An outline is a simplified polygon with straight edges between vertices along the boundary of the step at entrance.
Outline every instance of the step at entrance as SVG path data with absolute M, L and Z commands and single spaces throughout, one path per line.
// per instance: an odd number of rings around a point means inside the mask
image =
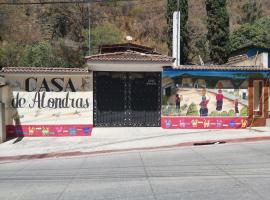
M 97 127 L 160 127 L 161 93 L 161 73 L 157 72 L 141 72 L 139 73 L 135 72 L 94 72 L 94 125 Z

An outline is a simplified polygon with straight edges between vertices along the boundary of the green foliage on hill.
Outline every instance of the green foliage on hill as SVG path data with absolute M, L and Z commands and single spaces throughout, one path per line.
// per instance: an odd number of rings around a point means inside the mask
M 232 32 L 230 39 L 231 46 L 231 50 L 233 51 L 246 46 L 252 45 L 256 45 L 261 47 L 270 48 L 270 19 L 269 17 L 265 17 L 258 20 L 253 24 L 245 24 L 239 27 L 239 28 Z
M 122 39 L 129 35 L 135 39 L 131 42 L 152 47 L 162 54 L 168 54 L 171 47 L 171 35 L 168 35 L 167 30 L 171 28 L 171 20 L 167 26 L 168 14 L 172 15 L 172 12 L 175 7 L 176 0 L 151 0 L 125 1 L 111 0 L 106 2 L 92 3 L 90 7 L 86 4 L 65 4 L 43 5 L 19 6 L 0 6 L 0 66 L 17 66 L 23 64 L 22 61 L 27 49 L 41 42 L 48 43 L 52 47 L 53 56 L 57 56 L 56 63 L 52 63 L 55 66 L 60 63 L 63 67 L 81 67 L 85 64 L 84 56 L 88 54 L 88 46 L 89 14 L 91 21 L 92 53 L 97 53 L 99 43 L 103 45 L 105 40 L 109 43 L 126 42 Z M 200 63 L 199 54 L 205 62 L 213 60 L 217 64 L 227 56 L 220 56 L 224 50 L 227 35 L 225 30 L 228 24 L 225 19 L 222 24 L 221 21 L 213 19 L 213 22 L 218 22 L 217 25 L 225 25 L 220 29 L 210 25 L 211 30 L 217 30 L 211 37 L 207 36 L 207 15 L 206 4 L 209 0 L 180 0 L 182 14 L 181 25 L 182 45 L 181 54 L 183 62 L 190 61 L 194 63 Z M 265 41 L 263 45 L 269 47 L 269 19 L 261 17 L 270 15 L 270 0 L 228 0 L 227 8 L 230 20 L 231 39 L 232 49 L 233 50 L 249 43 L 256 44 L 263 46 L 261 41 Z M 219 16 L 226 13 L 225 7 L 219 6 L 217 8 Z M 35 61 L 24 63 L 30 65 L 38 63 Z M 215 4 L 221 2 L 221 0 L 212 0 Z M 252 27 L 245 25 L 247 23 L 252 24 Z M 256 7 L 252 4 L 256 1 Z M 167 3 L 170 4 L 167 10 Z M 40 61 L 45 59 L 40 57 Z M 47 67 L 51 63 L 46 63 Z
M 240 8 L 241 14 L 242 15 L 238 17 L 238 20 L 239 24 L 244 24 L 246 23 L 253 24 L 254 22 L 262 17 L 262 13 L 263 13 L 261 1 L 255 0 L 249 0 L 246 2 L 244 2 L 244 4 L 239 6 Z
M 68 63 L 62 58 L 58 55 L 56 53 L 55 49 L 47 42 L 42 42 L 32 45 L 27 45 L 25 48 L 23 53 L 21 57 L 20 64 L 21 66 L 38 67 L 57 67 L 61 66 L 64 67 L 68 67 Z
M 71 54 L 67 51 L 73 51 L 65 47 L 64 46 L 65 52 L 61 52 L 61 44 L 57 47 L 52 45 L 48 42 L 43 41 L 30 45 L 19 45 L 15 43 L 8 43 L 4 45 L 0 49 L 0 67 L 9 66 L 13 66 L 36 67 L 72 67 L 74 63 L 72 63 L 73 61 L 71 60 L 72 56 L 70 58 L 66 58 Z M 77 56 L 74 60 L 76 61 L 80 60 Z
M 115 25 L 111 24 L 103 24 L 105 25 L 100 25 L 95 27 L 91 32 L 91 50 L 92 54 L 97 54 L 99 49 L 98 49 L 100 45 L 111 44 L 115 44 L 123 42 L 123 39 L 124 37 L 122 33 Z
M 20 57 L 20 56 L 22 52 L 21 48 L 20 48 L 14 43 L 5 43 L 0 49 L 0 65 L 1 67 L 6 66 L 13 66 L 18 64 Z

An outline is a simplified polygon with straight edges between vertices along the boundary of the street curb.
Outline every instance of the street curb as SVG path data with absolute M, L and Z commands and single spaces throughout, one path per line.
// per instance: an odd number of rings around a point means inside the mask
M 194 146 L 203 145 L 214 144 L 235 143 L 243 143 L 248 142 L 265 141 L 270 140 L 270 136 L 262 136 L 260 137 L 236 138 L 232 139 L 209 140 L 199 141 L 185 142 L 172 145 L 168 145 L 152 147 L 128 148 L 130 149 L 120 149 L 104 150 L 88 152 L 75 151 L 71 152 L 62 152 L 48 153 L 29 155 L 8 156 L 4 156 L 0 157 L 0 161 L 12 161 L 27 160 L 38 159 L 49 158 L 70 157 L 79 156 L 92 155 L 96 155 L 112 153 L 128 152 L 135 151 L 157 150 L 163 149 L 167 149 L 183 147 Z

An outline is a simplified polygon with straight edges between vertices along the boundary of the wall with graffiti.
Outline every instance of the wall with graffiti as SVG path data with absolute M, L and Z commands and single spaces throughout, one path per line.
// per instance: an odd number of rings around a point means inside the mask
M 87 136 L 91 135 L 93 125 L 93 98 L 92 79 L 91 74 L 79 75 L 51 75 L 43 76 L 32 74 L 34 75 L 23 75 L 10 75 L 6 76 L 9 87 L 5 90 L 6 102 L 6 128 L 8 137 L 25 136 Z
M 248 81 L 250 77 L 260 77 L 264 75 L 262 74 L 234 72 L 223 71 L 225 72 L 213 71 L 195 71 L 173 70 L 166 70 L 163 72 L 162 87 L 163 94 L 162 99 L 162 127 L 167 128 L 244 128 L 248 125 L 247 121 L 248 113 Z

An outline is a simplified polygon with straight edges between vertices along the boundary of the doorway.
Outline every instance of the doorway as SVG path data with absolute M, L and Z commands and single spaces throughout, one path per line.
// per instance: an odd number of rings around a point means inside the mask
M 266 120 L 268 117 L 268 108 L 269 90 L 269 86 L 268 82 L 264 79 L 250 79 L 249 84 L 249 117 L 251 121 L 251 126 L 255 127 L 258 126 L 265 126 L 266 124 Z
M 94 72 L 94 125 L 97 127 L 160 127 L 161 111 L 161 73 L 157 72 Z

